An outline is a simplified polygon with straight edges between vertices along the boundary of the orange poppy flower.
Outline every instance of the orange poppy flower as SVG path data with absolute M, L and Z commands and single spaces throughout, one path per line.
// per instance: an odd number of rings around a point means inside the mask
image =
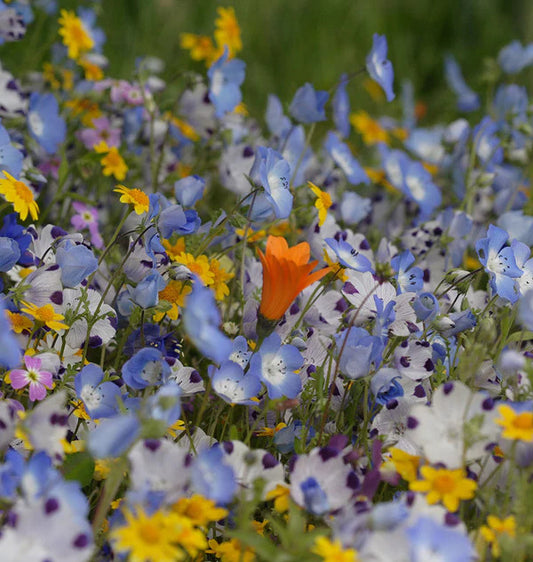
M 308 286 L 319 280 L 332 269 L 327 267 L 311 273 L 318 261 L 309 262 L 310 256 L 310 248 L 308 242 L 303 242 L 290 249 L 284 237 L 268 236 L 265 255 L 259 249 L 259 256 L 263 266 L 263 282 L 262 297 L 259 312 L 262 317 L 270 322 L 279 320 L 300 292 Z

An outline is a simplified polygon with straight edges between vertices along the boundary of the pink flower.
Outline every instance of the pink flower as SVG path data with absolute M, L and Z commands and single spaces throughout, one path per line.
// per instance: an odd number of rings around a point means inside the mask
M 84 129 L 78 133 L 80 139 L 88 149 L 92 149 L 97 144 L 103 141 L 110 147 L 119 147 L 120 143 L 120 129 L 112 128 L 110 121 L 105 117 L 100 117 L 92 120 L 92 127 Z
M 53 385 L 52 378 L 52 373 L 45 371 L 40 371 L 42 360 L 36 357 L 25 355 L 24 360 L 27 370 L 21 369 L 15 369 L 10 372 L 10 376 L 11 386 L 15 389 L 20 389 L 29 384 L 29 397 L 31 401 L 40 400 L 46 398 L 46 388 L 52 389 Z
M 74 201 L 72 205 L 75 210 L 78 213 L 71 218 L 71 223 L 77 230 L 81 230 L 85 228 L 88 228 L 91 235 L 91 241 L 96 248 L 103 248 L 103 241 L 99 232 L 98 221 L 98 212 L 96 208 L 87 205 L 81 202 Z

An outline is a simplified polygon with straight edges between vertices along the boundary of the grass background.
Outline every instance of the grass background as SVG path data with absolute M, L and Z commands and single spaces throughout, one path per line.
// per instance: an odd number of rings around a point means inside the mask
M 268 93 L 277 93 L 287 105 L 297 88 L 308 80 L 320 89 L 328 89 L 337 82 L 341 72 L 352 72 L 362 67 L 371 45 L 373 32 L 386 34 L 389 45 L 389 57 L 393 63 L 396 77 L 395 88 L 397 93 L 402 80 L 409 79 L 414 83 L 417 98 L 428 105 L 429 112 L 442 119 L 442 111 L 453 106 L 454 100 L 447 90 L 443 77 L 443 57 L 448 51 L 456 56 L 471 87 L 480 90 L 485 57 L 496 57 L 499 50 L 513 39 L 529 42 L 533 40 L 533 0 L 238 0 L 221 2 L 216 0 L 104 0 L 94 3 L 99 11 L 99 22 L 107 36 L 105 51 L 110 63 L 107 75 L 131 79 L 136 57 L 143 55 L 156 55 L 166 62 L 165 77 L 172 87 L 177 75 L 187 68 L 205 72 L 203 65 L 192 62 L 179 45 L 180 33 L 185 31 L 212 36 L 217 6 L 234 6 L 242 31 L 244 49 L 239 56 L 247 62 L 247 76 L 243 87 L 244 99 L 254 115 L 264 113 Z M 53 18 L 38 17 L 28 30 L 27 43 L 0 46 L 0 60 L 14 71 L 34 69 L 48 56 L 50 44 L 57 38 L 57 24 Z M 351 85 L 352 104 L 368 108 L 372 102 L 359 84 Z M 60 7 L 74 8 L 88 3 L 71 0 L 60 0 Z M 394 102 L 391 112 L 399 109 L 399 102 Z

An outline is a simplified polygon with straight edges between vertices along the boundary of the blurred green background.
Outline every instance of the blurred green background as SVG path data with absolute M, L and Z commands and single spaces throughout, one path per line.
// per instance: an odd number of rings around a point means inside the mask
M 268 93 L 277 93 L 287 105 L 297 88 L 308 80 L 321 90 L 334 86 L 342 72 L 353 72 L 362 67 L 371 45 L 373 32 L 386 34 L 389 45 L 389 56 L 395 68 L 395 89 L 398 93 L 403 79 L 410 79 L 414 84 L 417 99 L 427 104 L 430 114 L 454 107 L 454 98 L 447 90 L 443 77 L 443 55 L 448 52 L 454 54 L 461 65 L 468 84 L 481 92 L 484 58 L 497 56 L 499 50 L 513 39 L 529 42 L 533 40 L 533 0 L 269 0 L 265 1 L 245 0 L 101 0 L 99 22 L 107 34 L 105 53 L 110 63 L 107 75 L 131 78 L 136 56 L 156 55 L 166 62 L 165 78 L 172 84 L 184 69 L 206 70 L 203 64 L 191 61 L 187 52 L 179 48 L 180 33 L 185 31 L 212 36 L 217 6 L 234 6 L 241 28 L 244 48 L 239 56 L 247 62 L 247 77 L 243 88 L 244 99 L 253 114 L 263 114 Z M 44 57 L 58 27 L 53 19 L 48 22 L 34 22 L 27 33 L 38 48 L 32 55 Z M 24 65 L 28 65 L 28 56 L 20 63 L 17 53 L 22 45 L 8 45 L 0 48 L 0 60 Z M 371 101 L 359 83 L 351 86 L 352 104 L 368 107 Z M 60 0 L 60 7 L 74 8 L 87 3 Z M 399 102 L 389 110 L 399 109 Z

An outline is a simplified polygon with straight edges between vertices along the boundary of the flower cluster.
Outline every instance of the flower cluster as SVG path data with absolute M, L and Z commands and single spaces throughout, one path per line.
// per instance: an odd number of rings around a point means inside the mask
M 0 550 L 6 560 L 323 560 L 330 562 L 526 559 L 532 545 L 533 409 L 533 210 L 530 187 L 533 113 L 519 73 L 533 62 L 530 47 L 513 44 L 503 49 L 494 66 L 517 80 L 500 84 L 494 71 L 484 116 L 479 95 L 468 87 L 456 60 L 447 57 L 444 70 L 460 111 L 473 113 L 431 127 L 418 120 L 413 94 L 395 101 L 394 73 L 385 36 L 374 34 L 366 59 L 358 61 L 327 91 L 304 83 L 285 106 L 274 94 L 269 95 L 263 131 L 243 105 L 241 87 L 247 75 L 240 30 L 233 8 L 218 7 L 214 38 L 184 32 L 180 44 L 208 70 L 182 81 L 177 104 L 154 59 L 141 59 L 132 81 L 107 76 L 103 34 L 91 9 L 61 10 L 54 21 L 58 38 L 50 61 L 22 87 L 11 69 L 0 69 L 0 265 Z M 364 72 L 376 84 L 386 118 L 350 108 L 350 85 Z M 24 48 L 24 29 L 31 22 L 28 3 L 9 2 L 0 26 L 12 19 L 10 39 Z

